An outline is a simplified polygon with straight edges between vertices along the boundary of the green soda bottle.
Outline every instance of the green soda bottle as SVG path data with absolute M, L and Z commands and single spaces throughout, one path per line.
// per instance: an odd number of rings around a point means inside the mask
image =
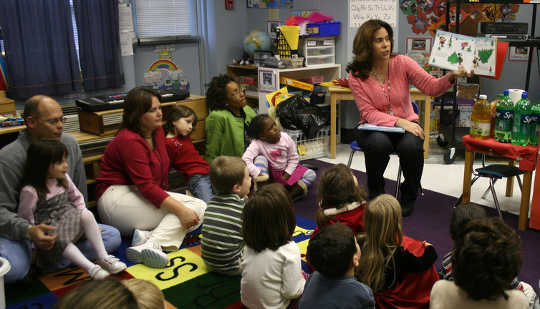
M 530 136 L 530 143 L 535 146 L 539 145 L 538 144 L 539 135 L 540 131 L 540 101 L 539 99 L 532 107 L 532 122 Z
M 514 107 L 513 102 L 509 98 L 509 91 L 505 89 L 504 94 L 497 95 L 498 99 L 496 109 L 496 113 L 494 131 L 494 137 L 497 141 L 505 143 L 511 143 L 512 130 L 514 113 Z
M 529 142 L 531 122 L 532 107 L 528 98 L 528 94 L 526 91 L 522 93 L 522 98 L 515 104 L 514 113 L 514 123 L 512 133 L 512 144 L 517 145 L 523 146 L 527 146 Z

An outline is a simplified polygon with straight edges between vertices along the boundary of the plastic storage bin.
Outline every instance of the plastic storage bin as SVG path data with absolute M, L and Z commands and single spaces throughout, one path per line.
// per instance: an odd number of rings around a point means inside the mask
M 340 33 L 340 22 L 320 22 L 318 23 L 308 23 L 306 27 L 306 30 L 309 36 L 314 36 L 318 37 L 323 36 L 338 36 Z
M 324 127 L 318 132 L 316 137 L 312 139 L 307 139 L 301 130 L 294 130 L 282 129 L 282 131 L 286 133 L 296 142 L 297 146 L 298 153 L 301 161 L 302 160 L 325 157 L 329 155 L 329 148 L 330 126 Z
M 335 39 L 332 37 L 321 37 L 313 38 L 305 38 L 301 47 L 301 53 L 305 58 L 305 66 L 311 66 L 325 64 L 335 64 Z

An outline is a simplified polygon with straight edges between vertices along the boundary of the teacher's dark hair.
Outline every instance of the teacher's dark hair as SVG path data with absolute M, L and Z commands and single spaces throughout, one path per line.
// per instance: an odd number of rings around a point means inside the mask
M 369 77 L 369 73 L 372 71 L 373 53 L 373 44 L 375 32 L 382 28 L 387 30 L 391 44 L 391 52 L 393 49 L 393 31 L 390 25 L 384 21 L 375 19 L 372 19 L 367 21 L 358 29 L 353 42 L 353 52 L 354 58 L 352 62 L 348 64 L 346 70 L 351 73 L 354 77 L 357 77 L 363 80 Z M 392 58 L 396 54 L 391 54 Z
M 129 91 L 126 98 L 125 98 L 123 110 L 123 117 L 122 121 L 121 128 L 125 128 L 132 131 L 142 135 L 140 127 L 140 119 L 143 114 L 149 111 L 152 105 L 152 97 L 156 97 L 161 103 L 161 97 L 159 93 L 149 88 L 138 87 Z

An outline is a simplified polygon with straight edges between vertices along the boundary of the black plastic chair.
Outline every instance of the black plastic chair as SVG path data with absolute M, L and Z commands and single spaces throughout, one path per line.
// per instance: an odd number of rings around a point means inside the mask
M 471 188 L 476 181 L 481 177 L 485 177 L 489 178 L 489 186 L 483 194 L 482 197 L 484 199 L 488 192 L 491 191 L 496 208 L 500 217 L 502 218 L 502 214 L 501 210 L 500 205 L 497 198 L 494 185 L 499 179 L 512 177 L 516 177 L 521 191 L 522 189 L 522 182 L 519 176 L 525 173 L 517 167 L 511 165 L 499 164 L 493 164 L 485 165 L 485 154 L 482 154 L 482 167 L 474 170 L 473 173 L 474 177 L 471 182 Z M 456 206 L 461 204 L 463 197 L 463 193 L 456 203 Z

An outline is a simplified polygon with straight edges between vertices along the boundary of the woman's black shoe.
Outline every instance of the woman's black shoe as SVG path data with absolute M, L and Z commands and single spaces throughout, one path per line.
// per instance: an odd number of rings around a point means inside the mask
M 403 217 L 407 217 L 411 215 L 413 213 L 415 205 L 415 201 L 413 200 L 414 201 L 402 202 L 401 201 L 402 211 L 402 215 Z

